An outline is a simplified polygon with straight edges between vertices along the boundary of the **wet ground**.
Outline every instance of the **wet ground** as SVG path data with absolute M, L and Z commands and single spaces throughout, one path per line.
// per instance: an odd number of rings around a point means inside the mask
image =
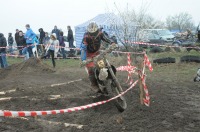
M 114 132 L 147 131 L 154 132 L 185 131 L 198 132 L 200 128 L 200 83 L 194 83 L 193 78 L 199 65 L 195 63 L 187 63 L 179 64 L 168 64 L 154 65 L 154 71 L 151 73 L 147 72 L 147 86 L 148 86 L 151 99 L 151 103 L 150 107 L 140 105 L 139 96 L 139 89 L 138 85 L 132 90 L 125 95 L 127 101 L 128 107 L 123 113 L 118 112 L 116 108 L 111 102 L 100 106 L 82 111 L 62 114 L 32 117 L 0 117 L 0 131 L 3 132 L 81 132 Z M 34 59 L 24 63 L 13 65 L 7 69 L 0 71 L 0 110 L 28 111 L 45 110 L 63 109 L 87 104 L 99 101 L 106 98 L 93 98 L 93 92 L 90 91 L 90 86 L 84 68 L 73 67 L 59 68 L 53 69 L 47 65 L 44 64 L 40 61 Z M 127 73 L 119 72 L 118 77 L 124 89 L 129 87 L 124 83 L 127 77 Z M 60 83 L 65 83 L 62 85 L 55 85 Z

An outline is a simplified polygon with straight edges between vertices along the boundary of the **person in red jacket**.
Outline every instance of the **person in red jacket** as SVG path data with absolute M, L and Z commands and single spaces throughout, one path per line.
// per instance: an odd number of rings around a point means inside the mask
M 97 81 L 95 77 L 94 70 L 95 65 L 94 62 L 91 62 L 86 64 L 86 60 L 89 59 L 91 59 L 96 56 L 99 55 L 99 51 L 101 46 L 102 41 L 104 41 L 111 44 L 115 45 L 114 41 L 113 41 L 104 34 L 100 28 L 99 30 L 97 23 L 93 21 L 94 22 L 90 22 L 87 28 L 87 30 L 85 34 L 84 35 L 82 44 L 81 49 L 81 56 L 82 64 L 85 65 L 86 65 L 87 71 L 87 72 L 89 75 L 89 79 L 91 83 L 92 89 L 92 90 L 96 92 L 100 92 L 99 88 L 98 87 Z

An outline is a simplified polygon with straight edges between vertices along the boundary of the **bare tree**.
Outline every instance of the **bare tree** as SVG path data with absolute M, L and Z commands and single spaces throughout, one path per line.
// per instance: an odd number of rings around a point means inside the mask
M 194 24 L 192 17 L 193 16 L 187 13 L 183 13 L 182 11 L 182 13 L 174 15 L 175 16 L 168 16 L 166 19 L 166 25 L 169 30 L 176 29 L 180 31 L 181 32 L 189 28 L 189 29 L 193 29 L 195 27 Z
M 137 34 L 139 30 L 144 29 L 159 28 L 163 28 L 164 23 L 160 21 L 157 20 L 153 17 L 147 13 L 148 8 L 148 4 L 143 4 L 137 12 L 134 8 L 130 9 L 129 10 L 128 5 L 127 3 L 127 8 L 124 10 L 119 9 L 117 5 L 114 2 L 116 8 L 115 13 L 113 10 L 112 12 L 110 16 L 109 15 L 112 25 L 113 29 L 112 29 L 114 33 L 118 39 L 124 46 L 127 51 L 129 51 L 131 45 L 136 51 L 137 47 L 138 46 L 132 46 L 131 42 L 137 41 Z M 113 14 L 117 14 L 115 18 L 113 18 Z

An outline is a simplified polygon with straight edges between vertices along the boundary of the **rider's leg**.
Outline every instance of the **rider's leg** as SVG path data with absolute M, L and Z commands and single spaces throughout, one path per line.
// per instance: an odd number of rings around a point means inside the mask
M 99 92 L 98 84 L 96 78 L 95 79 L 94 67 L 94 63 L 92 62 L 86 65 L 87 69 L 87 72 L 89 76 L 89 79 L 91 83 L 92 90 L 96 92 Z

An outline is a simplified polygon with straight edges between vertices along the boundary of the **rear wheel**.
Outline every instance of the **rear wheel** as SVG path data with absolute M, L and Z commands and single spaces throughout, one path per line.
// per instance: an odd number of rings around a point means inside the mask
M 108 93 L 108 96 L 112 97 L 111 98 L 116 96 L 120 94 L 120 93 L 123 91 L 119 89 L 122 89 L 117 87 L 117 86 L 112 79 L 108 79 L 106 82 L 105 87 L 106 85 L 106 89 Z M 127 108 L 127 104 L 125 98 L 122 96 L 119 97 L 114 100 L 113 100 L 116 107 L 117 107 L 118 111 L 122 112 Z

